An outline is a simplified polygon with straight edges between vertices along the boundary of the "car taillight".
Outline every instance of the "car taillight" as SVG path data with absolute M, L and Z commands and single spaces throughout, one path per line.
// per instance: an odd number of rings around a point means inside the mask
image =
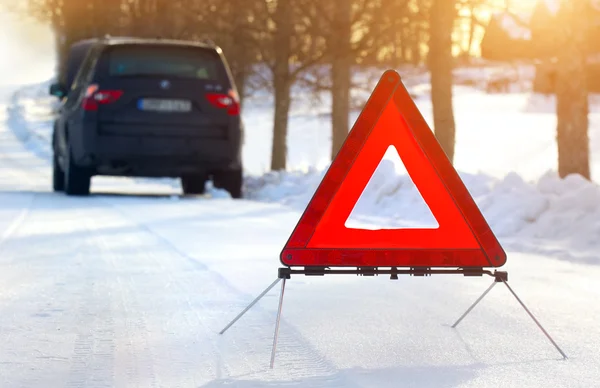
M 123 94 L 123 91 L 119 90 L 100 90 L 98 85 L 92 83 L 87 89 L 82 104 L 83 109 L 87 111 L 97 111 L 100 104 L 108 104 L 116 102 Z
M 206 94 L 207 100 L 214 106 L 220 108 L 227 109 L 227 113 L 232 116 L 236 116 L 240 114 L 240 108 L 239 99 L 236 93 L 231 89 L 227 94 L 221 93 L 210 93 Z

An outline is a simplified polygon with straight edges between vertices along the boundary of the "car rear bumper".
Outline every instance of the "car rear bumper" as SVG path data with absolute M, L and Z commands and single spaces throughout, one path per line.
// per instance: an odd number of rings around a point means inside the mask
M 187 175 L 203 175 L 222 170 L 232 170 L 242 168 L 239 164 L 226 161 L 222 162 L 211 161 L 207 163 L 205 159 L 188 157 L 186 158 L 162 157 L 141 158 L 116 158 L 99 162 L 94 164 L 94 175 L 141 177 L 181 177 Z
M 133 176 L 148 177 L 177 177 L 188 174 L 202 174 L 217 170 L 241 168 L 241 130 L 228 130 L 225 135 L 214 136 L 217 131 L 209 132 L 213 135 L 206 136 L 207 132 L 186 135 L 181 129 L 175 128 L 170 136 L 155 133 L 118 135 L 118 128 L 111 127 L 110 130 L 84 131 L 85 135 L 80 139 L 79 146 L 74 147 L 74 154 L 77 164 L 92 168 L 97 175 Z

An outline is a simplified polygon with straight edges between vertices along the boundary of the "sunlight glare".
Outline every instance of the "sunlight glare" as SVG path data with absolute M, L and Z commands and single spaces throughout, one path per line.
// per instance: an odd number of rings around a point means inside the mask
M 31 83 L 45 81 L 53 76 L 54 66 L 54 37 L 50 27 L 6 13 L 0 13 L 0 85 Z

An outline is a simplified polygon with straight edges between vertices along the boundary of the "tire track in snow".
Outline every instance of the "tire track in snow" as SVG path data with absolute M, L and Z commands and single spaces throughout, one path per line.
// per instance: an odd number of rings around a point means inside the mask
M 0 290 L 0 337 L 2 341 L 2 348 L 0 352 L 0 364 L 4 364 L 0 370 L 0 376 L 4 377 L 2 387 L 11 385 L 12 379 L 21 379 L 23 386 L 32 387 L 41 387 L 48 383 L 43 377 L 36 373 L 27 374 L 19 373 L 21 369 L 26 369 L 28 359 L 36 359 L 36 367 L 41 369 L 56 362 L 65 362 L 63 358 L 48 353 L 44 348 L 35 329 L 39 322 L 36 318 L 43 318 L 49 315 L 43 310 L 43 298 L 32 290 L 32 279 L 35 279 L 35 273 L 26 265 L 18 261 L 18 252 L 23 250 L 18 241 L 13 245 L 11 238 L 23 231 L 27 233 L 27 228 L 36 220 L 28 218 L 34 211 L 34 201 L 35 195 L 27 195 L 25 201 L 26 205 L 12 221 L 1 237 L 0 244 L 0 262 L 2 286 Z M 28 347 L 29 355 L 24 357 L 20 337 L 28 335 L 31 342 Z M 29 298 L 22 298 L 26 294 Z M 35 313 L 31 314 L 32 309 Z
M 125 314 L 123 318 L 125 321 L 123 325 L 126 335 L 129 340 L 124 346 L 127 356 L 122 363 L 119 364 L 119 369 L 123 369 L 125 373 L 124 380 L 119 372 L 119 382 L 131 386 L 142 386 L 154 388 L 158 387 L 157 378 L 154 368 L 156 361 L 156 357 L 150 346 L 149 335 L 149 330 L 147 326 L 147 319 L 143 310 L 135 294 L 135 290 L 128 280 L 124 282 L 120 277 L 118 281 L 122 291 L 120 295 L 121 305 Z M 141 384 L 142 379 L 145 383 Z
M 101 204 L 104 209 L 109 209 L 123 224 L 136 231 L 137 237 L 129 241 L 130 246 L 152 246 L 152 250 L 143 255 L 148 262 L 146 268 L 153 268 L 161 277 L 160 281 L 170 292 L 171 309 L 181 319 L 176 323 L 171 319 L 167 319 L 162 325 L 158 325 L 161 330 L 171 326 L 192 334 L 194 343 L 199 346 L 206 344 L 206 339 L 211 337 L 211 330 L 206 321 L 210 311 L 203 304 L 192 301 L 196 288 L 198 293 L 211 289 L 218 289 L 219 284 L 215 284 L 208 273 L 191 263 L 190 258 L 186 256 L 168 241 L 150 232 L 142 225 L 123 215 L 116 207 L 100 198 L 94 198 L 95 202 Z M 177 370 L 178 379 L 182 386 L 193 386 L 194 375 L 199 369 L 198 363 L 205 364 L 205 368 L 217 378 L 231 373 L 227 366 L 221 362 L 222 356 L 218 346 L 213 340 L 208 343 L 210 350 L 202 349 L 202 354 L 209 357 L 199 357 L 198 350 L 176 341 L 166 341 L 162 353 L 164 358 L 162 362 Z M 137 327 L 139 333 L 148 333 L 147 321 L 141 312 L 151 309 L 150 305 L 141 306 L 139 296 L 145 294 L 144 285 L 132 277 L 128 277 L 119 281 L 125 283 L 123 297 L 126 311 L 138 312 Z M 151 349 L 145 345 L 137 354 L 150 353 Z M 158 381 L 162 379 L 160 374 L 153 373 Z M 160 304 L 160 298 L 154 298 L 154 302 Z M 168 380 L 162 386 L 172 386 Z M 203 284 L 202 288 L 195 285 L 199 283 Z M 156 363 L 152 361 L 145 366 Z M 185 259 L 182 263 L 181 258 Z
M 82 209 L 71 209 L 72 203 L 46 195 L 36 195 L 37 201 L 31 209 L 31 217 L 23 226 L 23 234 L 10 245 L 13 258 L 11 265 L 16 273 L 21 273 L 21 279 L 12 284 L 15 300 L 3 307 L 3 323 L 9 336 L 3 336 L 6 351 L 14 350 L 14 359 L 33 366 L 27 373 L 14 367 L 6 372 L 12 383 L 30 387 L 64 386 L 73 387 L 112 387 L 111 364 L 113 356 L 110 302 L 97 279 L 97 270 L 103 269 L 103 264 L 93 252 L 97 250 L 92 241 L 94 232 L 82 222 L 86 216 Z M 50 208 L 57 210 L 51 218 L 45 210 Z M 72 227 L 63 234 L 56 233 L 66 226 Z M 85 227 L 74 231 L 73 224 Z
M 31 210 L 35 198 L 35 194 L 32 194 L 30 199 L 26 207 L 21 210 L 18 214 L 8 226 L 0 236 L 0 249 L 5 242 L 12 236 L 25 221 Z
M 39 178 L 34 178 L 30 168 L 29 168 L 18 160 L 10 157 L 11 153 L 7 152 L 10 148 L 21 145 L 15 138 L 0 128 L 0 163 L 3 168 L 0 170 L 0 174 L 6 174 L 12 177 L 14 182 L 21 182 L 25 179 L 28 187 L 39 185 Z M 34 206 L 34 202 L 36 198 L 36 193 L 26 193 L 29 197 L 22 208 L 17 215 L 0 236 L 0 249 L 16 232 L 25 222 L 30 213 L 31 208 Z M 40 172 L 36 171 L 35 175 L 39 176 Z
M 74 273 L 70 280 L 72 284 L 79 284 L 77 310 L 77 335 L 74 345 L 70 371 L 67 386 L 71 388 L 88 387 L 109 388 L 115 386 L 114 380 L 115 326 L 113 316 L 112 299 L 107 291 L 107 284 L 102 278 L 102 272 L 106 272 L 110 265 L 102 254 L 103 250 L 94 237 L 95 233 L 99 229 L 92 218 L 83 210 L 77 209 L 76 214 L 86 232 L 78 256 L 84 264 L 80 266 L 80 272 Z
M 204 369 L 218 378 L 219 360 L 221 355 L 215 342 L 205 343 L 211 334 L 203 319 L 210 311 L 200 311 L 191 300 L 198 283 L 202 283 L 199 293 L 218 288 L 207 274 L 194 267 L 186 260 L 182 262 L 180 253 L 162 240 L 147 232 L 136 223 L 120 214 L 116 209 L 97 198 L 92 198 L 92 202 L 101 205 L 91 218 L 99 225 L 109 221 L 119 225 L 121 239 L 116 245 L 105 232 L 96 237 L 103 242 L 102 250 L 112 256 L 119 285 L 117 290 L 121 300 L 122 324 L 120 329 L 125 331 L 124 337 L 130 339 L 122 350 L 126 353 L 119 376 L 127 386 L 157 387 L 162 386 L 196 386 L 196 380 L 203 378 L 197 374 Z M 183 334 L 190 335 L 186 338 L 199 346 L 208 345 L 212 348 L 197 348 L 176 337 Z M 176 330 L 166 333 L 171 326 Z M 128 250 L 120 249 L 126 243 Z M 163 316 L 172 312 L 173 317 Z M 177 376 L 170 376 L 175 369 Z M 221 365 L 227 375 L 229 371 Z M 160 346 L 155 345 L 159 338 Z
M 235 349 L 235 353 L 244 359 L 248 369 L 254 372 L 268 368 L 268 354 L 270 354 L 275 318 L 272 313 L 266 312 L 257 305 L 253 307 L 253 313 L 247 313 L 237 325 L 244 326 L 241 331 L 233 335 L 234 329 L 230 329 L 225 337 L 220 337 L 218 333 L 226 323 L 225 321 L 232 318 L 231 312 L 238 308 L 247 306 L 244 302 L 235 303 L 236 308 L 225 308 L 225 314 L 211 319 L 202 314 L 215 308 L 208 305 L 201 298 L 196 302 L 202 308 L 193 309 L 199 322 L 204 326 L 209 336 L 216 338 L 210 343 L 219 358 L 223 358 L 218 342 L 226 342 Z M 287 369 L 285 375 L 287 379 L 310 377 L 313 381 L 317 375 L 322 382 L 332 386 L 355 387 L 356 383 L 340 376 L 338 369 L 325 357 L 314 348 L 295 327 L 282 318 L 276 362 L 280 370 Z M 187 261 L 194 261 L 197 266 L 198 261 L 177 249 L 175 244 L 145 224 L 132 218 L 116 204 L 105 198 L 97 198 L 102 202 L 111 207 L 129 222 L 135 223 L 136 227 L 145 231 Z M 218 283 L 214 287 L 224 288 L 238 301 L 240 296 L 245 294 L 233 285 L 219 273 L 211 270 L 202 264 L 202 268 Z M 261 369 L 257 369 L 245 355 L 265 354 L 265 349 L 269 352 L 260 365 Z M 179 283 L 180 290 L 189 290 L 192 285 Z M 229 377 L 233 377 L 228 371 L 227 364 L 223 364 L 224 370 Z M 191 294 L 186 292 L 188 302 L 192 307 Z M 225 307 L 231 306 L 231 300 L 223 302 Z M 269 324 L 270 330 L 265 330 L 265 322 Z M 234 337 L 227 341 L 227 336 Z M 262 345 L 257 349 L 257 343 Z
M 115 249 L 114 234 L 107 234 L 105 224 L 112 225 L 113 216 L 93 208 L 86 213 L 86 225 L 92 232 L 94 243 L 104 260 L 111 265 L 105 268 L 104 278 L 105 291 L 111 298 L 114 306 L 103 323 L 110 328 L 110 340 L 106 343 L 112 351 L 115 360 L 109 369 L 116 384 L 108 386 L 120 385 L 153 388 L 158 387 L 154 367 L 156 359 L 151 349 L 146 321 L 146 312 L 141 308 L 132 286 L 131 277 L 120 271 L 122 265 L 116 264 L 122 260 L 127 260 L 118 248 L 118 243 Z M 120 356 L 117 362 L 115 352 L 124 353 L 125 357 Z M 149 262 L 153 264 L 152 257 L 145 255 Z M 114 344 L 114 338 L 117 338 L 118 344 Z

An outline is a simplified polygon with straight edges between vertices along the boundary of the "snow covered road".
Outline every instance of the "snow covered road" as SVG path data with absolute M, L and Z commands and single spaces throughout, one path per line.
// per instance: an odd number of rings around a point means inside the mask
M 511 284 L 570 358 L 565 362 L 501 284 L 455 329 L 448 327 L 490 285 L 491 279 L 448 277 L 386 279 L 381 277 L 294 278 L 288 283 L 275 370 L 268 369 L 277 298 L 275 289 L 224 335 L 217 335 L 220 329 L 275 279 L 279 252 L 300 214 L 282 205 L 217 198 L 179 199 L 177 190 L 165 184 L 103 178 L 94 184 L 91 198 L 70 198 L 50 192 L 50 169 L 47 162 L 24 148 L 7 126 L 4 110 L 11 94 L 7 91 L 0 94 L 0 387 L 272 387 L 279 386 L 350 387 L 600 387 L 600 267 L 510 252 L 507 267 Z

